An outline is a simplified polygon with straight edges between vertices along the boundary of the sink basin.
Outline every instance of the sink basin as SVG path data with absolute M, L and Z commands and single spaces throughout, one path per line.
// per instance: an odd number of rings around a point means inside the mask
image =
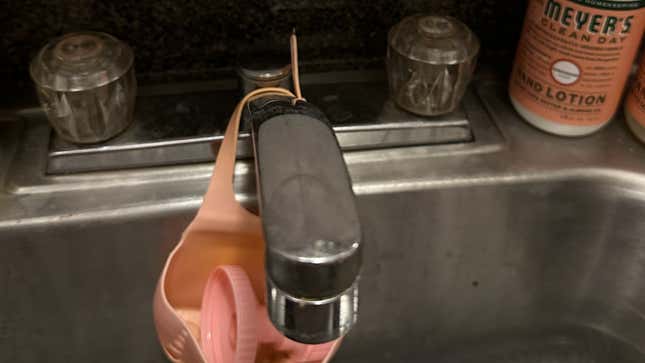
M 586 139 L 561 139 L 538 132 L 518 119 L 508 103 L 502 83 L 480 81 L 474 89 L 492 123 L 475 125 L 473 143 L 412 147 L 345 154 L 356 193 L 365 242 L 359 321 L 347 337 L 333 362 L 536 363 L 635 363 L 645 361 L 645 221 L 645 149 L 632 138 L 621 121 Z M 154 332 L 150 302 L 163 261 L 198 207 L 212 166 L 206 164 L 47 177 L 30 186 L 9 178 L 0 200 L 0 362 L 165 362 Z M 254 204 L 253 169 L 248 162 L 238 162 L 236 176 L 237 197 L 252 209 Z M 15 153 L 39 155 L 31 144 Z
M 363 303 L 360 314 L 360 327 L 351 333 L 338 357 L 339 361 L 427 362 L 563 362 L 645 362 L 645 290 L 642 285 L 645 274 L 645 224 L 639 220 L 645 211 L 643 196 L 594 180 L 560 180 L 446 188 L 404 193 L 364 196 L 360 200 L 367 241 L 373 242 L 365 252 L 365 264 L 361 288 Z
M 645 212 L 644 196 L 594 180 L 564 180 L 434 188 L 422 191 L 361 195 L 358 200 L 367 242 L 361 285 L 360 321 L 346 340 L 335 362 L 541 362 L 583 363 L 640 362 L 645 361 L 645 291 L 643 282 L 645 250 L 645 225 L 638 220 Z M 15 228 L 2 234 L 3 251 L 0 255 L 4 296 L 1 303 L 2 339 L 0 344 L 2 361 L 47 362 L 95 361 L 102 356 L 108 361 L 163 362 L 151 322 L 150 298 L 157 275 L 172 244 L 191 217 L 193 208 L 182 211 L 163 212 L 156 215 L 124 215 L 78 222 Z

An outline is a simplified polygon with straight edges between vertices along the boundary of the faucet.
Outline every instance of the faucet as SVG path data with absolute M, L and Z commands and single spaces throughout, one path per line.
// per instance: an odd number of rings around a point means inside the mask
M 331 341 L 345 335 L 357 321 L 358 305 L 358 283 L 361 265 L 361 229 L 350 178 L 335 135 L 324 114 L 310 103 L 279 96 L 267 96 L 247 103 L 245 112 L 252 126 L 252 137 L 254 149 L 259 204 L 266 244 L 266 277 L 268 314 L 274 326 L 288 338 L 302 343 L 317 344 Z

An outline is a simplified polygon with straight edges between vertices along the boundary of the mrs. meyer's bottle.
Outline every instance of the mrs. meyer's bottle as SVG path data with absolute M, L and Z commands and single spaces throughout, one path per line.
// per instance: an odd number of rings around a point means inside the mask
M 577 136 L 589 134 L 599 129 L 611 120 L 616 111 L 645 27 L 645 0 L 530 0 L 529 3 L 510 81 L 509 90 L 512 103 L 520 115 L 533 125 L 545 131 L 564 136 Z

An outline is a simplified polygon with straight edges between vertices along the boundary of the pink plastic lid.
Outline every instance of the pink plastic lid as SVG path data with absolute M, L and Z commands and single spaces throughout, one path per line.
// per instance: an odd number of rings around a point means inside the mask
M 200 338 L 205 357 L 209 363 L 254 363 L 259 343 L 272 347 L 287 358 L 286 362 L 300 363 L 305 362 L 321 362 L 332 352 L 335 342 L 316 345 L 309 345 L 296 342 L 285 337 L 275 328 L 269 320 L 266 308 L 258 303 L 247 275 L 243 269 L 238 266 L 220 266 L 211 273 L 207 282 L 202 299 L 201 316 L 201 331 Z
M 205 288 L 202 300 L 201 321 L 201 331 L 200 338 L 205 357 L 209 363 L 254 363 L 257 348 L 256 321 L 255 312 L 257 303 L 249 280 L 246 274 L 240 267 L 235 266 L 219 267 L 210 275 Z

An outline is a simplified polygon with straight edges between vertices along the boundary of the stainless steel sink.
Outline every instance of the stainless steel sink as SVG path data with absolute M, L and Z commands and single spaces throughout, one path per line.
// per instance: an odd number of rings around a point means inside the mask
M 645 204 L 645 147 L 635 142 L 620 119 L 595 135 L 582 139 L 563 139 L 544 134 L 523 123 L 509 106 L 502 82 L 479 80 L 473 90 L 489 120 L 471 112 L 475 142 L 345 153 L 356 193 L 365 239 L 359 320 L 346 339 L 334 362 L 535 363 L 635 363 L 645 361 Z M 45 155 L 46 150 L 20 142 L 20 133 L 0 123 L 0 145 L 11 152 L 0 153 L 0 170 L 7 170 L 0 208 L 0 362 L 165 362 L 153 332 L 151 299 L 157 277 L 166 256 L 199 205 L 211 167 L 205 164 L 43 177 L 37 180 L 17 177 L 12 171 L 28 169 L 24 154 Z M 239 162 L 236 179 L 239 199 L 250 207 L 254 206 L 253 171 L 248 162 Z

